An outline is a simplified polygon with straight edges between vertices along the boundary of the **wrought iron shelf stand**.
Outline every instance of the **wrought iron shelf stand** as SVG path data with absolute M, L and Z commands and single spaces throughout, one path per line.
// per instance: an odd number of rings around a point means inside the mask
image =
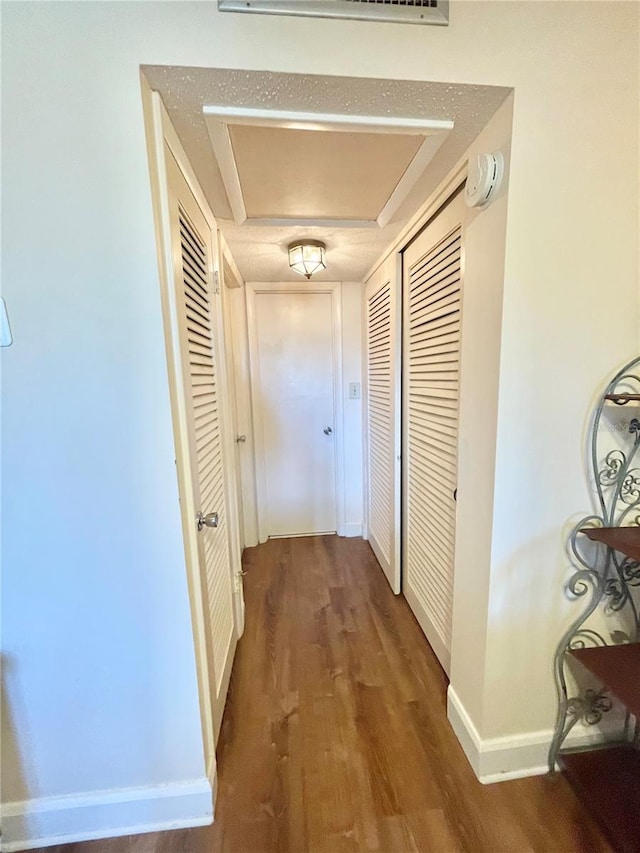
M 590 433 L 589 456 L 597 509 L 574 527 L 569 542 L 574 572 L 567 585 L 568 594 L 585 605 L 564 635 L 555 654 L 554 667 L 558 696 L 558 717 L 548 760 L 552 773 L 558 764 L 608 836 L 615 849 L 624 853 L 640 853 L 640 646 L 640 441 L 640 420 L 633 416 L 625 426 L 623 446 L 610 449 L 611 438 L 601 421 L 608 406 L 640 402 L 640 357 L 629 363 L 612 378 L 596 406 Z M 615 741 L 577 750 L 565 744 L 567 737 L 578 722 L 594 726 L 613 708 L 613 696 L 625 707 L 624 721 Z M 600 685 L 569 694 L 567 675 L 572 660 L 588 670 Z M 601 621 L 616 620 L 607 638 L 602 627 L 594 628 L 590 622 L 600 607 L 604 609 Z M 589 540 L 600 544 L 599 549 L 589 545 Z M 579 684 L 579 667 L 574 669 Z

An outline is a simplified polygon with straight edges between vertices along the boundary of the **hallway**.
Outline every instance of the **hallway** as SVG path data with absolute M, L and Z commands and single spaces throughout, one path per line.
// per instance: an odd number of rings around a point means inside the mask
M 50 853 L 341 853 L 345 851 L 481 853 L 604 853 L 610 849 L 561 777 L 540 777 L 485 786 L 477 782 L 446 719 L 446 679 L 403 598 L 394 597 L 366 541 L 326 537 L 273 540 L 245 552 L 246 632 L 238 647 L 218 751 L 219 779 L 216 819 L 213 827 L 47 848 Z

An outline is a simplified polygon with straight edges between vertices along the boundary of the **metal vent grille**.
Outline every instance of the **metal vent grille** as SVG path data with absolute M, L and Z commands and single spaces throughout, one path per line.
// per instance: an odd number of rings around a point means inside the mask
M 437 8 L 439 4 L 437 0 L 344 0 L 344 2 L 363 3 L 367 3 L 375 5 L 384 5 L 406 7 L 433 8 Z
M 218 0 L 218 6 L 221 11 L 252 12 L 257 13 L 355 19 L 362 20 L 447 26 L 449 21 L 449 0 Z

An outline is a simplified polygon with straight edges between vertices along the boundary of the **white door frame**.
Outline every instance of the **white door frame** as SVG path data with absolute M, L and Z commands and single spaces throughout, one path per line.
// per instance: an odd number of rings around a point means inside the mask
M 158 93 L 151 90 L 143 77 L 141 83 L 153 207 L 166 352 L 181 516 L 196 663 L 201 721 L 207 777 L 215 791 L 216 765 L 215 747 L 216 729 L 212 699 L 216 688 L 210 681 L 206 634 L 206 621 L 198 543 L 194 520 L 197 509 L 194 505 L 187 408 L 187 393 L 182 379 L 180 346 L 179 315 L 173 271 L 171 223 L 165 154 L 165 144 L 175 159 L 211 230 L 211 244 L 214 248 L 213 267 L 220 278 L 216 222 Z M 229 409 L 221 309 L 219 304 L 214 311 L 215 317 L 221 405 L 222 452 L 227 510 L 232 589 L 240 593 L 234 596 L 235 641 L 243 631 L 244 603 L 238 600 L 241 590 L 236 583 L 236 573 L 241 571 L 238 524 L 234 478 L 229 475 L 233 461 L 228 415 Z M 225 681 L 231 673 L 224 673 Z
M 332 300 L 332 331 L 335 429 L 335 479 L 337 534 L 346 535 L 345 476 L 342 347 L 342 312 L 341 308 L 342 284 L 338 282 L 299 283 L 293 282 L 247 282 L 246 286 L 253 418 L 254 422 L 254 442 L 259 540 L 264 543 L 268 538 L 268 530 L 264 508 L 267 504 L 266 476 L 262 411 L 259 393 L 260 383 L 260 372 L 255 300 L 258 294 L 281 293 L 330 293 Z
M 238 446 L 240 462 L 240 483 L 238 499 L 241 506 L 244 526 L 241 532 L 241 543 L 244 548 L 258 545 L 256 479 L 254 465 L 253 422 L 250 387 L 251 383 L 250 374 L 245 282 L 235 263 L 223 235 L 220 234 L 221 255 L 223 263 L 223 288 L 225 311 L 225 326 L 229 332 L 226 342 L 233 366 L 233 374 L 230 378 L 231 387 L 235 392 L 237 423 L 237 431 L 245 436 L 245 440 Z

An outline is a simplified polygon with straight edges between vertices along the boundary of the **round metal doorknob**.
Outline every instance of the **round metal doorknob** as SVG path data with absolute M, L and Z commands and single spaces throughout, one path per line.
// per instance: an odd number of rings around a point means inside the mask
M 217 529 L 219 521 L 219 516 L 217 512 L 208 513 L 206 515 L 201 512 L 198 512 L 196 518 L 198 531 L 201 531 L 205 526 Z
M 325 435 L 331 435 L 333 431 L 331 427 L 327 426 L 326 426 L 323 431 Z

